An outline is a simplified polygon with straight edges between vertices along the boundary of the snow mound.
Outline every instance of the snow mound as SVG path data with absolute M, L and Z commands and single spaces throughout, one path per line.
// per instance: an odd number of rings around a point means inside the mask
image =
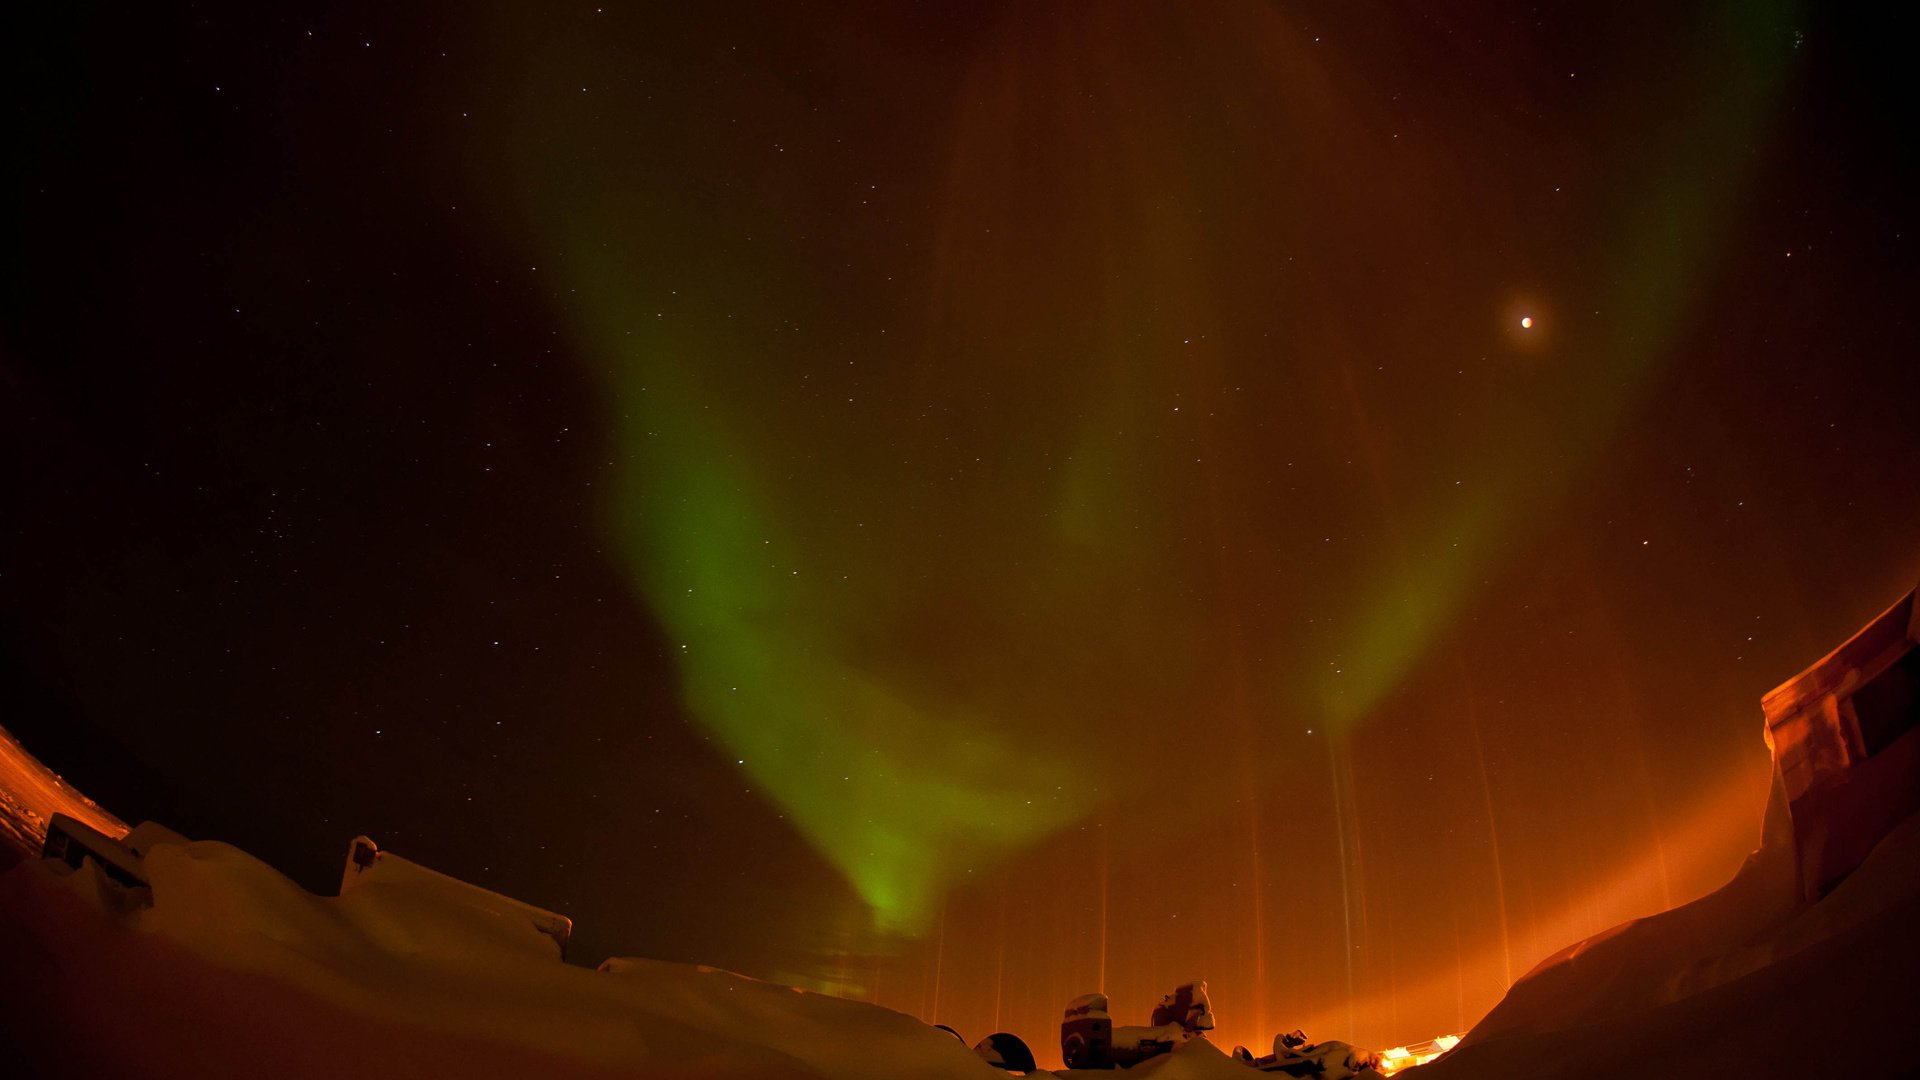
M 1254 1080 L 1262 1075 L 1241 1064 L 1204 1038 L 1196 1038 L 1178 1046 L 1171 1052 L 1122 1071 L 1107 1071 L 1085 1070 L 1059 1073 L 1060 1076 L 1082 1077 L 1101 1076 L 1131 1080 Z
M 150 889 L 130 889 L 112 880 L 89 858 L 78 871 L 51 861 L 27 861 L 0 875 L 0 1021 L 36 1076 L 418 1076 L 915 1078 L 987 1080 L 1002 1075 L 945 1033 L 894 1011 L 692 966 L 618 958 L 595 970 L 561 964 L 553 940 L 515 912 L 473 902 L 473 888 L 435 874 L 364 883 L 336 898 L 316 897 L 241 850 L 218 842 L 187 842 L 148 829 L 142 863 Z
M 1911 591 L 1839 648 L 1762 699 L 1775 772 L 1759 846 L 1728 885 L 1687 905 L 1615 928 L 1563 950 L 1539 964 L 1423 1080 L 1468 1076 L 1610 1076 L 1651 1072 L 1661 1075 L 1803 1075 L 1805 1052 L 1783 1052 L 1783 1036 L 1808 1035 L 1820 1047 L 1845 1047 L 1848 1076 L 1913 1075 L 1902 1049 L 1910 1034 L 1920 960 L 1920 605 Z
M 1913 1076 L 1904 1048 L 1911 1036 L 1920 954 L 1920 815 L 1893 831 L 1848 878 L 1821 900 L 1755 932 L 1752 917 L 1734 910 L 1721 893 L 1702 899 L 1705 913 L 1724 912 L 1737 920 L 1734 931 L 1716 929 L 1687 907 L 1629 925 L 1542 963 L 1451 1055 L 1420 1070 L 1419 1080 L 1516 1076 L 1551 1078 L 1646 1076 L 1806 1077 L 1834 1067 L 1850 1077 Z M 1676 933 L 1686 928 L 1704 928 L 1709 946 L 1674 947 Z M 1753 885 L 1739 878 L 1722 893 L 1737 897 Z

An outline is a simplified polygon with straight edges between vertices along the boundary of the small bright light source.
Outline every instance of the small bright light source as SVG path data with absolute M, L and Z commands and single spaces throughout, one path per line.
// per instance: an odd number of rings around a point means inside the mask
M 1523 316 L 1520 321 L 1520 324 L 1523 329 L 1529 329 L 1532 327 L 1533 323 L 1531 316 Z

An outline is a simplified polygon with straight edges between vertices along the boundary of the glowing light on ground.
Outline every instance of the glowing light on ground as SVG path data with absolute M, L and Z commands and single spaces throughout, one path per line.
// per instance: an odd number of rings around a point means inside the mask
M 1433 1061 L 1458 1044 L 1462 1038 L 1462 1034 L 1451 1034 L 1438 1037 L 1429 1041 L 1391 1048 L 1379 1053 L 1374 1068 L 1383 1075 L 1391 1076 L 1398 1072 Z
M 128 832 L 126 825 L 81 794 L 24 749 L 4 728 L 0 728 L 0 865 L 6 865 L 5 848 L 15 848 L 22 854 L 37 852 L 45 835 L 47 823 L 55 812 L 65 813 L 112 837 L 120 837 Z

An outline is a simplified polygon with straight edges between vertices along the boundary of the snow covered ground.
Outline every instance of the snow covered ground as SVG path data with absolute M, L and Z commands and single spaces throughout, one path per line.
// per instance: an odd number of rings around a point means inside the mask
M 892 1010 L 758 981 L 716 969 L 620 957 L 595 970 L 562 964 L 556 943 L 517 912 L 489 902 L 459 882 L 417 874 L 370 880 L 335 897 L 314 896 L 239 849 L 218 842 L 189 842 L 144 825 L 128 841 L 142 851 L 151 891 L 117 885 L 89 861 L 77 872 L 53 861 L 25 861 L 0 877 L 0 988 L 12 1065 L 33 1076 L 393 1076 L 550 1077 L 989 1078 L 1002 1075 L 946 1033 Z M 1248 1073 L 1210 1045 L 1199 1044 L 1138 1073 L 1166 1080 L 1205 1080 Z
M 972 1077 L 1000 1075 L 946 1034 L 899 1013 L 710 970 L 643 960 L 622 961 L 606 972 L 562 964 L 554 941 L 525 921 L 420 877 L 403 884 L 370 882 L 334 898 L 314 896 L 238 849 L 217 842 L 161 843 L 144 860 L 153 903 L 111 881 L 90 862 L 77 873 L 53 862 L 25 862 L 0 877 L 0 968 L 9 972 L 3 991 L 16 1045 L 39 1074 L 86 1076 L 563 1076 Z
M 371 880 L 336 897 L 315 897 L 241 850 L 216 842 L 187 842 L 142 826 L 128 840 L 144 851 L 152 902 L 87 865 L 77 872 L 53 862 L 25 861 L 0 876 L 0 1001 L 7 1030 L 0 1074 L 38 1076 L 306 1076 L 989 1078 L 1000 1075 L 947 1034 L 901 1013 L 703 968 L 639 959 L 612 960 L 599 971 L 560 963 L 556 942 L 516 912 L 478 901 L 458 883 L 423 875 Z M 1779 866 L 1764 848 L 1729 888 L 1683 908 L 1611 931 L 1541 964 L 1453 1055 L 1420 1071 L 1423 1080 L 1483 1077 L 1747 1076 L 1912 1075 L 1901 1044 L 1910 1029 L 1920 957 L 1920 817 L 1892 834 L 1854 875 L 1820 902 L 1776 921 L 1755 901 Z M 1254 1075 L 1203 1040 L 1128 1073 L 1153 1080 L 1226 1080 Z
M 902 1013 L 700 967 L 618 957 L 593 970 L 561 963 L 566 920 L 360 846 L 339 897 L 316 897 L 244 852 L 219 842 L 191 842 L 149 824 L 127 833 L 129 886 L 95 864 L 26 858 L 53 810 L 67 810 L 112 838 L 125 827 L 50 775 L 0 731 L 0 807 L 13 823 L 0 837 L 19 861 L 0 875 L 0 1077 L 407 1077 L 987 1079 L 1002 1075 L 948 1034 Z M 1911 597 L 1769 700 L 1777 769 L 1758 848 L 1728 885 L 1689 904 L 1597 934 L 1540 963 L 1445 1058 L 1417 1070 L 1421 1080 L 1527 1077 L 1920 1076 L 1908 1046 L 1920 991 L 1920 661 L 1920 609 Z M 1127 1073 L 1150 1080 L 1241 1080 L 1254 1074 L 1200 1039 Z M 1019 1032 L 1047 1060 L 1055 1031 Z
M 336 897 L 315 896 L 241 850 L 219 842 L 191 842 L 150 824 L 133 831 L 65 783 L 0 728 L 0 1059 L 0 1077 L 605 1077 L 930 1078 L 1003 1076 L 948 1034 L 893 1010 L 780 986 L 715 969 L 633 958 L 610 959 L 597 970 L 560 963 L 557 943 L 515 907 L 430 872 L 374 873 Z M 54 813 L 65 813 L 140 850 L 149 889 L 127 888 L 89 862 L 78 870 L 36 857 Z M 1200 1040 L 1131 1073 L 1160 1080 L 1211 1080 L 1249 1074 L 1213 1045 Z M 1032 1034 L 1043 1058 L 1051 1052 L 1052 1031 Z
M 1821 901 L 1776 921 L 1757 908 L 1758 883 L 1773 871 L 1762 852 L 1729 887 L 1685 907 L 1617 928 L 1550 958 L 1521 981 L 1453 1054 L 1420 1071 L 1420 1080 L 1513 1076 L 1566 1078 L 1646 1076 L 1906 1077 L 1920 1074 L 1911 1045 L 1920 990 L 1920 817 L 1911 818 L 1882 842 L 1863 865 Z

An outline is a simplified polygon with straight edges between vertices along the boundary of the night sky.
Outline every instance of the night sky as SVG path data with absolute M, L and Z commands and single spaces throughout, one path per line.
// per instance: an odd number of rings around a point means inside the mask
M 245 847 L 316 891 L 332 892 L 351 836 L 576 918 L 578 960 L 618 953 L 695 961 L 877 1001 L 978 1035 L 1006 1027 L 1047 1048 L 1067 998 L 1103 987 L 1133 1023 L 1176 981 L 1209 978 L 1224 1041 L 1265 1047 L 1278 1028 L 1384 1046 L 1466 1028 L 1536 960 L 1582 936 L 1717 887 L 1756 841 L 1769 772 L 1758 701 L 1920 580 L 1920 432 L 1910 40 L 1852 5 L 1491 6 L 1222 2 L 1178 4 L 438 4 L 43 5 L 10 15 L 5 41 L 9 287 L 0 301 L 0 724 L 111 811 Z

